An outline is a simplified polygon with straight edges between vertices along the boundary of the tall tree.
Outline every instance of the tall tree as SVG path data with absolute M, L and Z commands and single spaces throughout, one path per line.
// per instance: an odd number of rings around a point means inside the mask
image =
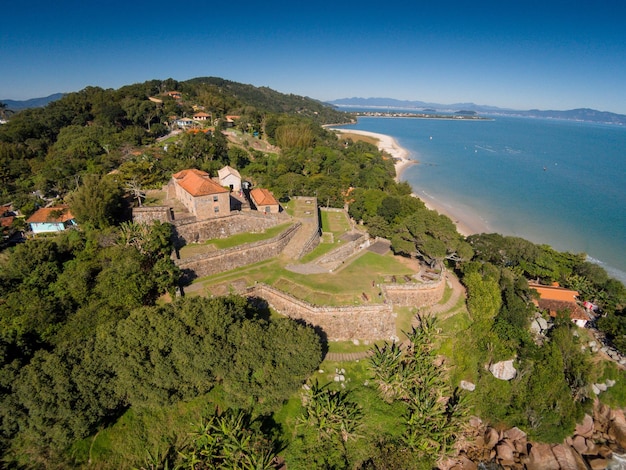
M 85 175 L 81 184 L 78 189 L 71 193 L 68 197 L 68 201 L 72 212 L 79 223 L 88 224 L 96 228 L 104 228 L 110 226 L 120 219 L 123 205 L 123 193 L 121 188 L 115 179 L 110 176 Z

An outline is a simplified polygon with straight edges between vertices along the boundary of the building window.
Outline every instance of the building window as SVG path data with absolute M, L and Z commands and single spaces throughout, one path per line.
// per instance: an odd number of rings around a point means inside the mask
M 219 206 L 215 206 L 214 208 L 214 212 L 217 213 L 219 212 Z
M 218 197 L 219 196 L 215 195 L 213 197 L 213 202 L 218 202 Z

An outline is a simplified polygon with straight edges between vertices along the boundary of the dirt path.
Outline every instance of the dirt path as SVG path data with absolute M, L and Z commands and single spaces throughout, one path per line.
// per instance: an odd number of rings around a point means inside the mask
M 435 315 L 438 319 L 443 320 L 454 314 L 450 312 L 457 304 L 461 296 L 466 299 L 466 289 L 460 282 L 456 275 L 450 272 L 446 272 L 446 280 L 447 284 L 452 290 L 452 294 L 448 300 L 443 304 L 437 304 L 424 310 L 424 314 L 429 315 Z M 419 324 L 419 320 L 416 315 L 412 321 L 412 326 L 417 327 Z

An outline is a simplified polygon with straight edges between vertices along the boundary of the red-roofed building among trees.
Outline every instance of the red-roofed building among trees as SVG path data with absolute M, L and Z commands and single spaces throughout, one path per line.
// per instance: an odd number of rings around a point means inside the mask
M 40 208 L 28 218 L 26 222 L 30 225 L 32 232 L 36 234 L 38 233 L 57 232 L 65 230 L 65 229 L 76 225 L 73 214 L 72 214 L 67 206 L 56 206 L 54 207 Z
M 187 209 L 187 210 L 199 220 L 226 216 L 230 214 L 230 191 L 212 180 L 208 173 L 195 169 L 187 169 L 174 174 L 168 185 L 168 197 L 178 199 Z
M 563 288 L 557 285 L 547 286 L 533 283 L 529 283 L 529 287 L 536 290 L 540 297 L 535 303 L 540 309 L 548 311 L 551 317 L 556 317 L 558 312 L 567 312 L 574 323 L 580 327 L 584 327 L 586 323 L 590 319 L 588 314 L 577 302 L 579 292 Z

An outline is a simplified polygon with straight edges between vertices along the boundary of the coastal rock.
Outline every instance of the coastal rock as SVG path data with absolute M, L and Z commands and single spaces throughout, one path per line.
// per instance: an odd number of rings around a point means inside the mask
M 604 470 L 607 468 L 608 464 L 608 460 L 604 458 L 600 457 L 598 458 L 589 458 L 588 457 L 587 462 L 591 470 Z
M 560 465 L 552 451 L 551 446 L 548 444 L 536 443 L 531 447 L 528 460 L 525 467 L 529 470 L 560 470 Z
M 586 455 L 588 453 L 589 449 L 588 444 L 587 446 L 587 441 L 584 436 L 576 435 L 572 440 L 571 444 L 570 444 L 578 453 L 582 455 Z
M 506 438 L 512 440 L 526 440 L 527 434 L 523 431 L 516 427 L 506 430 L 503 434 L 504 438 Z
M 507 440 L 500 442 L 496 447 L 496 457 L 500 465 L 507 467 L 515 464 L 515 449 L 512 444 Z
M 478 465 L 470 460 L 467 456 L 460 456 L 458 464 L 460 465 L 460 469 L 465 470 L 476 470 L 478 469 Z
M 490 372 L 497 378 L 501 380 L 511 380 L 516 377 L 517 371 L 513 365 L 514 359 L 510 359 L 512 360 L 503 361 L 493 364 L 489 367 Z
M 588 438 L 592 437 L 592 435 L 594 428 L 593 418 L 589 414 L 585 414 L 582 422 L 576 425 L 575 432 L 576 435 L 581 436 Z
M 481 425 L 482 427 L 483 422 L 480 418 L 473 416 L 469 418 L 469 425 L 474 428 L 479 428 Z
M 489 428 L 485 431 L 484 440 L 484 444 L 487 448 L 491 449 L 495 447 L 496 445 L 500 440 L 500 434 L 493 428 Z
M 619 409 L 617 410 L 613 410 L 611 414 L 610 433 L 614 438 L 616 442 L 622 449 L 626 449 L 626 419 L 623 410 Z
M 571 447 L 566 446 L 559 444 L 552 447 L 552 451 L 559 465 L 561 470 L 577 470 L 585 467 L 579 467 L 579 463 L 576 458 L 574 452 Z

